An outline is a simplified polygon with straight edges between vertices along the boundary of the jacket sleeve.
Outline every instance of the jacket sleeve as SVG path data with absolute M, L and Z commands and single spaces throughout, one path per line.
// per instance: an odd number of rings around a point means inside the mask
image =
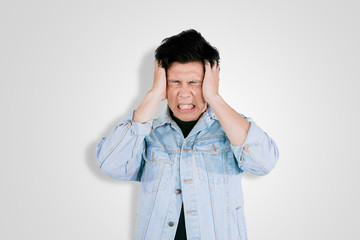
M 140 181 L 142 166 L 142 154 L 145 148 L 145 143 L 144 138 L 151 132 L 152 120 L 145 123 L 140 123 L 132 121 L 133 113 L 132 111 L 129 115 L 122 120 L 120 122 L 107 137 L 102 138 L 98 144 L 96 150 L 96 155 L 97 161 L 101 169 L 109 176 L 120 180 L 135 181 Z
M 241 114 L 244 117 L 250 122 L 250 127 L 245 140 L 241 146 L 237 146 L 231 145 L 234 154 L 240 169 L 250 172 L 256 175 L 262 176 L 268 174 L 275 166 L 278 160 L 279 156 L 279 152 L 276 143 L 269 137 L 267 133 L 262 130 L 251 118 L 248 118 Z

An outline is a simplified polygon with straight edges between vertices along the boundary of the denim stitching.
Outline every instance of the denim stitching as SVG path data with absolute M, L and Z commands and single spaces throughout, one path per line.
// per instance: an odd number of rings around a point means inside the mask
M 163 223 L 164 225 L 162 226 L 165 226 L 165 223 L 167 219 L 167 216 L 169 212 L 170 206 L 172 202 L 170 199 L 168 206 L 166 213 L 167 213 Z M 164 234 L 164 229 L 163 227 L 161 235 L 161 239 L 165 239 L 163 238 Z M 174 189 L 176 184 L 176 181 L 173 181 L 173 184 L 171 189 Z M 174 195 L 172 194 L 171 196 L 176 198 L 176 194 Z
M 156 153 L 160 153 L 161 149 L 160 151 L 156 151 L 156 149 L 151 148 L 153 147 L 148 147 L 146 151 L 147 152 L 151 152 L 152 154 L 150 160 L 148 157 L 146 152 L 144 155 L 143 155 L 146 162 L 152 165 L 159 163 L 166 162 L 173 164 L 174 162 L 170 155 L 165 150 L 161 152 L 166 156 L 167 154 L 167 157 L 161 157 L 163 158 L 158 157 L 159 154 L 156 154 L 157 156 L 155 156 L 155 152 Z
M 196 212 L 196 210 L 192 210 L 190 211 L 186 211 L 186 214 Z
M 217 182 L 216 183 L 214 178 L 208 179 L 210 178 L 203 178 L 201 172 L 201 167 L 199 164 L 199 160 L 194 162 L 196 162 L 196 167 L 198 175 L 198 179 L 203 182 L 205 182 L 218 185 L 223 184 L 223 182 L 226 180 L 220 180 Z M 210 155 L 217 156 L 221 153 L 220 160 L 218 158 L 217 160 L 220 161 L 222 160 L 223 161 L 225 162 L 227 160 L 225 154 L 227 153 L 225 152 L 218 152 L 217 154 L 201 153 L 205 155 L 204 156 L 199 158 L 200 160 L 203 159 L 204 161 L 205 167 L 207 167 L 206 164 L 205 160 L 210 158 L 209 157 Z M 208 171 L 206 170 L 202 170 L 206 172 L 207 175 Z M 225 169 L 224 172 L 225 174 Z M 215 160 L 216 162 L 216 158 Z
M 138 171 L 134 171 L 130 173 L 130 170 L 129 172 L 132 163 L 136 157 L 136 154 L 133 153 L 138 151 L 137 150 L 137 149 L 141 141 L 142 142 L 142 139 L 140 142 L 140 138 L 138 136 L 137 139 L 136 144 L 133 150 L 132 157 L 127 163 L 126 166 L 126 170 L 127 174 L 126 174 L 127 176 L 132 175 L 132 174 L 137 172 Z
M 158 191 L 152 191 L 153 193 L 152 205 L 148 212 L 149 214 L 147 218 L 147 223 L 145 225 L 146 229 L 146 231 L 149 223 L 149 222 L 153 207 L 154 207 L 155 203 L 155 198 L 157 194 Z M 161 177 L 158 171 L 158 175 L 159 175 L 156 181 L 157 182 L 155 186 L 157 186 L 157 189 L 155 190 L 158 190 L 160 181 L 162 175 L 161 173 Z M 162 171 L 164 171 L 164 165 L 166 164 L 163 164 Z M 146 190 L 146 185 L 145 187 L 145 192 Z M 144 234 L 146 232 L 145 230 Z M 146 236 L 144 235 L 143 235 L 144 237 Z M 150 210 L 151 208 L 151 212 Z
M 236 206 L 235 213 L 235 217 L 236 219 L 238 232 L 240 240 L 242 240 L 240 228 L 239 215 L 240 214 L 238 209 L 242 208 L 241 207 L 241 206 L 240 204 L 237 208 Z
M 224 162 L 224 171 L 226 172 L 225 177 L 225 189 L 226 207 L 227 221 L 228 239 L 231 240 L 231 233 L 230 211 L 229 204 L 228 187 L 228 181 L 229 175 L 227 174 L 228 172 L 227 158 Z
M 269 170 L 267 169 L 266 168 L 261 162 L 262 161 L 259 161 L 255 154 L 251 151 L 250 150 L 250 145 L 247 145 L 243 147 L 245 151 L 249 154 L 262 170 L 267 174 L 269 173 Z M 252 146 L 257 146 L 258 144 L 259 143 L 255 144 Z
M 201 232 L 200 225 L 199 214 L 197 214 L 198 223 L 199 229 L 199 236 L 201 240 Z M 197 162 L 195 156 L 193 152 L 192 157 L 193 162 L 192 166 L 194 167 L 194 162 Z M 197 193 L 196 188 L 196 184 L 193 184 L 195 194 Z M 194 179 L 194 171 L 190 171 L 192 172 L 192 176 Z M 194 202 L 196 202 L 196 209 L 198 209 L 197 201 Z M 195 198 L 196 200 L 198 199 L 197 196 Z
M 197 144 L 199 142 L 206 140 L 219 139 L 223 140 L 227 140 L 226 136 L 225 138 L 224 135 L 212 135 L 212 136 L 197 138 L 195 142 L 193 143 Z
M 199 153 L 209 153 L 213 155 L 216 155 L 223 152 L 227 152 L 231 150 L 231 148 L 229 147 L 227 148 L 225 148 L 220 150 L 216 150 L 216 152 L 213 150 L 194 150 L 194 152 Z
M 167 186 L 168 181 L 170 177 L 170 173 L 166 173 L 165 169 L 166 163 L 161 163 L 162 166 L 157 168 L 157 177 L 153 186 L 152 186 L 149 188 L 153 190 L 148 190 L 147 185 L 146 183 L 145 186 L 145 192 L 149 193 L 152 192 L 161 192 L 165 190 Z M 145 178 L 146 180 L 146 176 L 149 174 L 148 171 L 145 171 Z M 164 183 L 162 188 L 160 188 L 160 183 L 162 182 Z M 164 176 L 165 173 L 165 177 L 161 182 L 161 180 Z M 156 166 L 152 166 L 150 167 L 154 167 Z M 156 191 L 155 189 L 156 187 Z
M 153 192 L 152 197 L 152 205 L 149 207 L 144 226 L 143 233 L 141 238 L 144 240 L 146 235 L 147 229 L 149 224 L 150 218 L 154 205 L 155 200 L 157 193 L 155 192 Z
M 118 142 L 111 147 L 113 148 L 110 148 L 108 152 L 104 155 L 103 160 L 101 162 L 100 167 L 102 166 L 104 162 L 111 153 L 111 152 L 115 151 L 114 150 L 120 143 L 121 142 L 128 131 L 131 125 L 131 123 L 129 122 L 122 136 L 120 137 Z
M 215 233 L 215 237 L 216 239 L 220 239 L 218 235 L 217 223 L 216 214 L 216 207 L 214 203 L 214 193 L 213 184 L 208 184 L 209 188 L 211 201 L 212 209 L 214 223 Z M 207 167 L 208 178 L 210 178 L 209 181 L 209 183 L 214 180 L 211 178 L 213 178 L 211 170 L 209 164 L 209 157 L 207 154 L 205 160 L 205 164 Z

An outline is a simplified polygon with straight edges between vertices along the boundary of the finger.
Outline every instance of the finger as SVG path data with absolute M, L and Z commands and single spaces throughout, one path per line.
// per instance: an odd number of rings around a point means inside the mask
M 216 70 L 217 66 L 217 61 L 216 60 L 212 60 L 213 64 L 213 66 Z
M 211 65 L 209 61 L 207 61 L 209 64 L 211 68 L 212 72 L 214 72 L 215 74 L 216 70 L 219 66 L 216 60 L 211 60 L 211 64 L 212 63 Z
M 218 68 L 218 65 L 216 60 L 214 60 L 214 73 L 216 73 Z
M 212 60 L 212 64 L 213 64 L 211 69 L 214 74 L 216 73 L 217 68 L 217 64 L 216 60 Z
M 209 61 L 207 60 L 205 60 L 205 73 L 211 70 L 211 66 Z
M 155 58 L 154 65 L 155 63 L 155 68 L 162 68 L 161 62 L 156 59 Z

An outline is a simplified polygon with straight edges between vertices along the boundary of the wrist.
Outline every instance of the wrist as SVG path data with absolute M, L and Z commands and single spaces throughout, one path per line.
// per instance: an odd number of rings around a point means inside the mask
M 140 105 L 135 111 L 133 115 L 133 121 L 139 122 L 140 123 L 144 123 L 152 119 L 159 104 L 160 104 L 161 100 L 160 96 L 156 92 L 150 91 L 149 91 Z
M 214 94 L 210 96 L 209 96 L 204 100 L 211 106 L 215 105 L 213 104 L 220 101 L 221 99 L 222 101 L 222 97 L 217 93 L 215 94 Z
M 151 98 L 161 99 L 159 100 L 161 101 L 165 99 L 165 93 L 164 95 L 163 91 L 155 89 L 150 89 L 152 90 L 148 91 L 147 95 L 151 96 Z
M 153 99 L 160 99 L 160 101 L 163 100 L 162 93 L 161 91 L 155 89 L 151 89 L 151 90 L 147 92 L 147 95 Z

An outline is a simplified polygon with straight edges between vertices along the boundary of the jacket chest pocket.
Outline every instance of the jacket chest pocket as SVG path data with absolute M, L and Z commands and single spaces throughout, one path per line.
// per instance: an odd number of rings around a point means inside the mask
M 144 187 L 145 192 L 157 192 L 164 191 L 168 185 L 169 179 L 171 175 L 172 169 L 173 161 L 169 155 L 166 150 L 160 147 L 155 147 L 151 146 L 146 149 L 143 155 L 145 162 L 142 179 L 141 181 Z
M 233 154 L 231 150 L 229 139 L 221 138 L 219 139 L 211 139 L 209 140 L 196 142 L 194 145 L 194 153 L 198 176 L 199 180 L 214 184 L 221 184 L 228 181 L 230 175 L 234 174 L 235 168 L 235 164 Z

